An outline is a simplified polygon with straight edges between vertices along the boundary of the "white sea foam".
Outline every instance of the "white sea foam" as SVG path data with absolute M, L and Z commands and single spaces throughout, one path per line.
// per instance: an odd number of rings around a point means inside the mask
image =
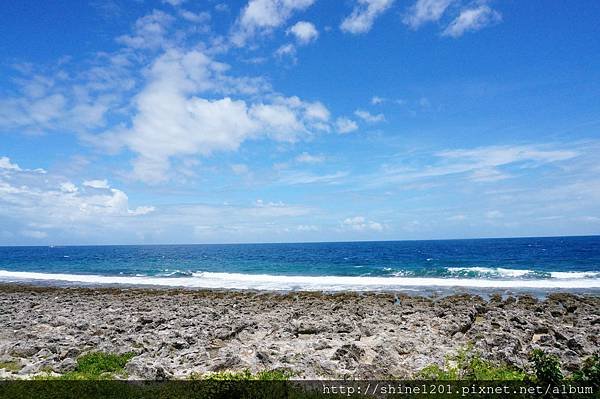
M 591 278 L 595 278 L 600 277 L 600 272 L 597 272 L 587 271 L 585 272 L 550 272 L 550 276 L 553 278 L 560 279 L 576 279 Z
M 474 272 L 484 274 L 490 274 L 497 275 L 503 277 L 521 277 L 533 272 L 534 271 L 523 269 L 513 269 L 499 268 L 477 267 L 448 267 L 447 270 L 454 273 L 467 272 Z
M 115 276 L 86 275 L 19 272 L 0 270 L 0 281 L 49 281 L 82 284 L 105 285 L 126 285 L 207 288 L 276 290 L 342 291 L 348 290 L 365 291 L 391 290 L 415 287 L 446 287 L 489 288 L 572 289 L 600 289 L 600 279 L 586 278 L 566 278 L 530 280 L 524 279 L 491 279 L 396 277 L 352 277 L 330 276 L 286 276 L 276 275 L 200 272 L 188 277 Z

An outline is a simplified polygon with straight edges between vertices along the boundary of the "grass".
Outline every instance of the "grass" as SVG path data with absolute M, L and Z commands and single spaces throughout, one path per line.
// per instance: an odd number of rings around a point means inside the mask
M 59 376 L 53 376 L 48 372 L 44 375 L 34 377 L 34 379 L 44 380 L 49 379 L 74 380 L 90 380 L 113 379 L 117 376 L 126 376 L 124 368 L 127 362 L 136 355 L 132 353 L 126 353 L 121 355 L 101 352 L 93 352 L 82 356 L 77 359 L 77 365 L 75 370 L 66 373 Z
M 214 373 L 202 374 L 192 373 L 189 378 L 193 380 L 229 381 L 284 381 L 289 379 L 292 375 L 290 372 L 277 370 L 266 370 L 253 374 L 247 369 L 239 372 L 223 371 Z
M 4 369 L 9 372 L 17 372 L 22 368 L 20 364 L 21 363 L 19 363 L 15 361 L 8 361 L 6 362 L 0 362 L 0 369 Z
M 522 381 L 558 385 L 564 382 L 589 382 L 596 387 L 600 387 L 600 354 L 595 354 L 586 358 L 579 369 L 568 376 L 563 375 L 559 358 L 555 355 L 549 354 L 539 349 L 533 349 L 529 355 L 530 368 L 528 367 L 529 372 L 501 363 L 494 363 L 484 359 L 479 352 L 475 351 L 472 344 L 468 344 L 466 347 L 459 349 L 456 355 L 447 356 L 443 366 L 432 364 L 422 369 L 414 378 L 428 380 L 461 381 L 477 380 L 482 381 Z
M 460 349 L 456 355 L 446 357 L 444 366 L 440 366 L 436 364 L 427 366 L 418 373 L 417 378 L 429 380 L 443 380 L 447 381 L 466 380 L 471 380 L 490 381 L 494 380 L 513 381 L 521 381 L 528 377 L 526 373 L 520 370 L 505 364 L 496 364 L 482 358 L 480 353 L 474 350 L 472 345 L 468 345 L 464 348 Z

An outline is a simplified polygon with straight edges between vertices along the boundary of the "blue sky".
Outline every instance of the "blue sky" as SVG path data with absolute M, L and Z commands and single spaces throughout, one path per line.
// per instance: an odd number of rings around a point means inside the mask
M 1 245 L 266 242 L 453 238 L 600 234 L 600 2 L 455 0 L 286 0 L 206 1 L 182 0 L 146 1 L 94 0 L 45 2 L 27 1 L 3 3 L 0 18 L 0 235 Z

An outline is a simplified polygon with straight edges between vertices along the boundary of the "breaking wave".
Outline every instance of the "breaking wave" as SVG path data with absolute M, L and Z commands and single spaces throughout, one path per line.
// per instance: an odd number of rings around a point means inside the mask
M 116 276 L 77 274 L 23 272 L 0 270 L 0 280 L 7 282 L 45 281 L 89 285 L 118 285 L 180 287 L 218 289 L 249 289 L 281 291 L 299 290 L 318 291 L 378 291 L 430 287 L 498 288 L 515 289 L 523 288 L 536 289 L 596 289 L 600 288 L 599 272 L 550 272 L 550 278 L 527 279 L 522 277 L 528 274 L 528 270 L 490 269 L 501 275 L 502 279 L 452 277 L 448 278 L 426 277 L 386 277 L 364 276 L 286 276 L 282 275 L 202 272 L 173 276 L 130 276 L 120 275 Z

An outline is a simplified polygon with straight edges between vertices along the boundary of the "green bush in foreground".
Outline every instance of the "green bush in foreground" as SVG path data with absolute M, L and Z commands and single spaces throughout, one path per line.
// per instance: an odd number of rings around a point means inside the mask
M 575 381 L 581 381 L 592 382 L 595 386 L 600 387 L 600 355 L 596 354 L 591 356 L 584 361 L 582 366 L 580 369 L 573 373 L 572 378 Z
M 564 380 L 564 377 L 560 368 L 560 361 L 558 357 L 559 356 L 547 354 L 540 349 L 535 349 L 529 354 L 529 359 L 533 364 L 536 381 L 542 383 L 557 384 Z
M 132 353 L 126 353 L 121 355 L 101 352 L 93 352 L 82 356 L 77 359 L 77 365 L 74 371 L 69 372 L 59 376 L 45 375 L 34 377 L 34 379 L 52 379 L 75 380 L 87 380 L 112 379 L 117 375 L 124 376 L 125 372 L 124 368 L 127 362 L 136 355 Z
M 563 375 L 559 358 L 555 355 L 546 353 L 540 349 L 533 349 L 529 355 L 529 359 L 531 366 L 531 373 L 503 364 L 496 364 L 482 358 L 480 353 L 474 350 L 472 345 L 468 345 L 459 350 L 456 355 L 447 356 L 443 366 L 432 364 L 422 369 L 414 378 L 420 379 L 444 381 L 476 381 L 527 381 L 546 384 L 559 385 L 565 382 L 589 382 L 596 387 L 600 386 L 600 356 L 596 354 L 586 358 L 580 368 L 567 377 Z
M 482 358 L 480 353 L 473 350 L 472 345 L 467 345 L 467 347 L 460 349 L 456 355 L 447 357 L 443 368 L 436 364 L 425 367 L 418 373 L 417 378 L 429 380 L 480 380 L 489 381 L 493 380 L 516 381 L 523 381 L 527 375 L 522 371 L 504 364 L 495 364 Z

